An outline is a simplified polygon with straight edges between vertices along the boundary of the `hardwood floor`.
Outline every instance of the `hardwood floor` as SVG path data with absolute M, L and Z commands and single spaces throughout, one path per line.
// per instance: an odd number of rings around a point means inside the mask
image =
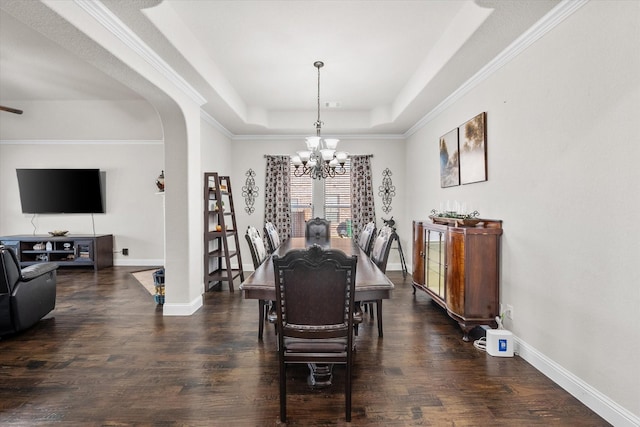
M 59 269 L 57 307 L 49 316 L 24 333 L 0 340 L 0 425 L 23 426 L 45 425 L 86 426 L 156 425 L 161 426 L 260 426 L 279 425 L 279 413 L 276 338 L 269 324 L 263 342 L 257 340 L 257 301 L 243 299 L 242 292 L 214 291 L 205 294 L 205 305 L 191 317 L 165 317 L 146 290 L 130 274 L 135 268 L 115 267 L 99 271 Z M 366 320 L 359 330 L 353 385 L 353 419 L 349 425 L 386 426 L 606 426 L 606 422 L 520 358 L 494 358 L 462 341 L 460 328 L 421 292 L 413 296 L 409 276 L 405 282 L 399 272 L 388 273 L 396 285 L 392 300 L 383 301 L 385 337 L 379 340 L 375 321 Z M 343 368 L 335 367 L 334 384 L 330 389 L 312 390 L 306 385 L 306 367 L 288 369 L 288 426 L 348 425 L 344 420 Z

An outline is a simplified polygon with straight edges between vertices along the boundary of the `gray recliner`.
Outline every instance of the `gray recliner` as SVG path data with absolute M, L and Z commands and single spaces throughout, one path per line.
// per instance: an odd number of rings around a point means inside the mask
M 52 262 L 45 262 L 32 265 L 21 269 L 15 254 L 11 248 L 0 246 L 0 336 L 21 331 L 32 326 L 55 308 L 56 292 L 56 271 L 59 264 Z

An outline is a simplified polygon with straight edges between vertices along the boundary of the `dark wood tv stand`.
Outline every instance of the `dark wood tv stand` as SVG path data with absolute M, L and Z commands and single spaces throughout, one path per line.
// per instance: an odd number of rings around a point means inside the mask
M 56 237 L 49 235 L 16 235 L 0 237 L 0 244 L 13 249 L 17 256 L 21 267 L 47 261 L 56 262 L 62 267 L 91 267 L 95 270 L 107 267 L 113 266 L 113 234 L 105 235 L 68 235 Z M 48 243 L 52 244 L 50 248 L 46 248 Z

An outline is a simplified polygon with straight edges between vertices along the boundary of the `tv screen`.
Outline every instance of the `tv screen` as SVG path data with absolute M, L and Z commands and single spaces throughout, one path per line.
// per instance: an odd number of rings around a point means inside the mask
M 23 213 L 43 214 L 48 213 L 105 213 L 104 207 L 101 183 L 101 174 L 99 169 L 16 169 L 22 209 Z

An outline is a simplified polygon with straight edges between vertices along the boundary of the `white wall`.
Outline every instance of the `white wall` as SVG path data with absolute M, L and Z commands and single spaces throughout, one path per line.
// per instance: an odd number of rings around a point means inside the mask
M 19 105 L 25 112 L 21 115 L 3 113 L 0 117 L 0 140 L 20 139 L 25 140 L 139 140 L 162 140 L 163 134 L 157 113 L 148 101 L 139 99 L 114 101 L 106 100 L 95 100 L 21 101 L 15 102 L 3 100 L 4 105 Z
M 595 406 L 623 406 L 614 410 L 640 415 L 640 378 L 634 357 L 640 350 L 640 331 L 637 318 L 640 305 L 640 277 L 638 272 L 640 229 L 635 218 L 640 210 L 638 157 L 640 153 L 637 126 L 640 115 L 640 18 L 640 2 L 604 2 L 593 0 L 409 138 L 407 145 L 407 180 L 422 177 L 414 197 L 407 198 L 408 218 L 424 218 L 444 200 L 459 200 L 474 203 L 482 217 L 503 219 L 501 301 L 514 306 L 513 320 L 506 325 L 520 339 L 520 352 L 566 384 L 575 383 L 574 394 L 590 403 L 588 395 L 600 397 Z M 487 111 L 488 137 L 488 182 L 444 189 L 439 188 L 438 137 L 483 111 Z
M 59 102 L 47 102 L 42 105 L 34 101 L 22 116 L 2 114 L 2 139 L 0 145 L 0 234 L 43 234 L 56 229 L 68 230 L 73 234 L 93 234 L 94 221 L 96 234 L 114 234 L 114 250 L 129 249 L 129 256 L 114 254 L 114 263 L 121 265 L 161 265 L 163 261 L 163 215 L 162 198 L 156 195 L 155 179 L 164 167 L 164 148 L 162 142 L 162 129 L 156 112 L 148 103 L 141 101 L 120 103 L 92 101 Z M 97 168 L 106 173 L 106 214 L 94 214 L 93 221 L 90 214 L 30 215 L 21 212 L 15 168 Z M 37 126 L 22 124 L 21 119 L 32 122 L 31 116 L 39 117 Z M 83 131 L 76 135 L 76 119 L 81 115 Z M 64 110 L 64 115 L 53 118 L 45 113 Z
M 202 173 L 207 172 L 217 172 L 223 175 L 230 175 L 232 167 L 231 152 L 232 141 L 206 120 L 201 120 L 201 130 L 202 146 L 201 161 Z M 236 193 L 236 186 L 233 187 L 234 193 Z M 205 184 L 201 182 L 201 187 Z
M 232 181 L 234 190 L 234 202 L 238 227 L 242 234 L 241 251 L 245 271 L 253 269 L 249 249 L 244 239 L 244 232 L 250 224 L 263 232 L 264 221 L 265 183 L 266 163 L 265 154 L 274 154 L 291 155 L 304 148 L 304 137 L 278 140 L 265 139 L 247 140 L 237 140 L 233 142 L 231 155 L 233 163 Z M 404 163 L 405 141 L 397 139 L 348 139 L 340 140 L 339 149 L 355 154 L 373 154 L 372 163 L 377 226 L 383 226 L 382 218 L 389 219 L 392 215 L 398 227 L 398 231 L 405 254 L 411 249 L 410 221 L 403 211 L 407 189 L 405 184 Z M 250 168 L 256 172 L 255 182 L 259 189 L 259 194 L 254 206 L 256 211 L 250 215 L 244 211 L 245 204 L 240 192 L 246 181 L 245 173 Z M 393 174 L 391 178 L 396 189 L 396 196 L 391 203 L 392 209 L 389 213 L 382 212 L 382 201 L 377 191 L 382 184 L 382 173 L 385 168 L 389 168 Z M 388 270 L 400 270 L 399 252 L 392 248 L 388 263 Z

